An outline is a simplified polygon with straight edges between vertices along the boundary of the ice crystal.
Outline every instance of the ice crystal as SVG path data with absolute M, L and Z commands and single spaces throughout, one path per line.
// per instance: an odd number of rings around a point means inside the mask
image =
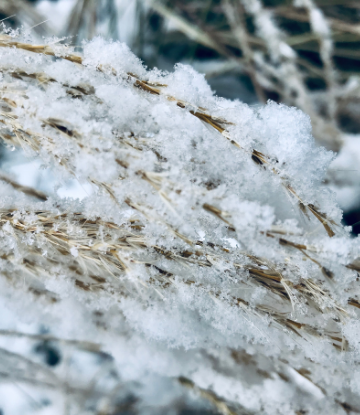
M 359 244 L 341 224 L 341 214 L 333 193 L 323 185 L 325 172 L 335 156 L 313 142 L 310 119 L 299 110 L 270 102 L 262 108 L 215 97 L 203 77 L 188 66 L 176 65 L 174 72 L 147 71 L 125 45 L 98 38 L 84 45 L 82 56 L 65 46 L 35 45 L 15 36 L 0 36 L 1 95 L 0 134 L 5 145 L 20 148 L 29 158 L 40 161 L 54 181 L 54 191 L 47 197 L 36 189 L 17 185 L 13 179 L 4 177 L 1 183 L 0 256 L 2 318 L 0 366 L 6 381 L 0 388 L 4 413 L 62 413 L 65 404 L 70 413 L 117 413 L 118 407 L 142 413 L 180 413 L 185 407 L 204 410 L 212 406 L 223 414 L 248 413 L 271 414 L 342 414 L 360 408 L 358 361 L 358 307 Z M 84 199 L 62 198 L 57 190 L 71 179 L 86 191 Z M 10 381 L 23 384 L 33 401 L 18 397 L 19 392 Z M 98 376 L 99 367 L 112 369 L 99 382 L 88 380 Z M 54 372 L 44 366 L 44 360 L 59 366 Z M 34 350 L 28 342 L 43 341 Z

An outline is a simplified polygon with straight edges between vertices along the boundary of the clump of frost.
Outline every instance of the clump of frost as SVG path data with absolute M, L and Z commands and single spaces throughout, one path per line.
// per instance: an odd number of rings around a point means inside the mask
M 173 73 L 147 70 L 125 45 L 97 38 L 85 44 L 81 62 L 71 49 L 63 49 L 61 56 L 48 45 L 44 55 L 39 49 L 24 48 L 21 38 L 2 36 L 0 44 L 1 94 L 0 134 L 5 146 L 21 148 L 25 156 L 42 162 L 58 190 L 71 180 L 84 189 L 80 198 L 43 197 L 36 189 L 24 188 L 7 178 L 0 182 L 0 282 L 2 306 L 6 309 L 0 320 L 0 371 L 11 380 L 0 392 L 7 393 L 13 382 L 20 382 L 26 393 L 47 404 L 51 413 L 60 413 L 65 404 L 71 413 L 106 413 L 123 405 L 139 413 L 183 413 L 190 408 L 206 411 L 213 407 L 225 414 L 250 412 L 262 414 L 323 413 L 344 414 L 344 409 L 359 407 L 357 364 L 360 347 L 358 332 L 360 245 L 341 224 L 341 212 L 332 193 L 322 182 L 334 155 L 315 145 L 309 118 L 299 110 L 270 102 L 259 108 L 215 97 L 203 77 L 188 66 L 177 65 Z M 44 407 L 25 404 L 14 407 L 7 403 L 6 409 L 21 413 L 43 413 Z M 47 368 L 45 351 L 50 348 L 58 358 L 54 371 Z M 279 34 L 272 33 L 271 18 L 264 13 L 265 31 L 279 41 Z M 261 3 L 243 2 L 249 9 Z
M 100 66 L 105 67 L 108 71 L 113 69 L 120 74 L 124 74 L 128 72 L 131 72 L 141 77 L 146 74 L 146 70 L 142 65 L 140 59 L 133 54 L 125 43 L 113 42 L 110 43 L 100 37 L 97 37 L 90 42 L 84 44 L 83 51 L 84 56 L 83 63 L 85 67 L 96 68 Z

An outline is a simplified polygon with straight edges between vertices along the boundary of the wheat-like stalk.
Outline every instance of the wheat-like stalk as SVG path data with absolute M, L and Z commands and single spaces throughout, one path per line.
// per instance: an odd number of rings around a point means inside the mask
M 294 196 L 302 211 L 312 213 L 324 226 L 329 236 L 333 236 L 335 234 L 329 225 L 335 223 L 327 218 L 324 214 L 319 211 L 317 207 L 312 204 L 307 204 L 301 199 L 288 181 L 288 179 L 282 175 L 280 170 L 271 162 L 272 158 L 254 149 L 248 153 L 255 163 L 266 168 L 270 171 L 281 176 L 286 190 L 293 198 Z M 197 110 L 189 110 L 190 113 L 222 134 L 233 145 L 239 149 L 243 149 L 239 143 L 232 139 L 226 128 L 230 123 L 224 119 L 216 117 L 210 115 L 204 107 Z M 46 46 L 25 44 L 13 41 L 8 37 L 3 38 L 3 42 L 0 43 L 0 47 L 14 47 L 37 53 L 41 53 L 52 56 L 56 56 L 56 52 L 50 47 Z M 155 95 L 159 95 L 163 92 L 159 87 L 165 88 L 167 85 L 159 85 L 141 80 L 135 75 L 131 73 L 127 73 L 128 76 L 135 79 L 134 86 Z M 47 120 L 49 125 L 63 132 L 68 135 L 73 136 L 73 132 L 65 126 L 58 125 L 55 120 Z M 62 58 L 78 64 L 82 64 L 82 58 L 77 55 L 65 53 Z M 166 98 L 170 101 L 174 101 L 179 108 L 185 108 L 193 105 L 165 94 Z M 22 133 L 23 129 L 21 125 L 18 125 L 13 121 L 8 122 L 14 130 L 19 132 L 16 138 L 22 137 Z M 36 151 L 39 147 L 36 136 L 30 132 L 30 136 L 33 142 L 31 147 Z M 44 78 L 44 74 L 33 74 L 32 77 L 40 80 Z M 110 68 L 112 75 L 117 76 L 115 68 Z M 10 106 L 17 106 L 16 101 L 11 101 Z M 45 77 L 44 82 L 56 81 Z M 101 71 L 106 69 L 99 66 L 96 68 Z M 7 117 L 11 119 L 11 115 Z M 21 74 L 16 75 L 21 76 Z
M 223 414 L 266 413 L 283 409 L 286 401 L 266 396 L 258 402 L 248 402 L 237 394 L 238 388 L 251 394 L 268 381 L 310 395 L 308 402 L 302 397 L 286 403 L 293 412 L 311 409 L 320 414 L 324 399 L 336 414 L 345 408 L 356 409 L 356 392 L 346 399 L 341 386 L 327 379 L 337 376 L 349 384 L 354 373 L 356 342 L 351 327 L 357 322 L 356 311 L 360 307 L 356 277 L 358 249 L 343 229 L 330 198 L 323 198 L 313 181 L 291 173 L 288 160 L 281 164 L 277 158 L 282 153 L 268 155 L 257 149 L 242 130 L 248 128 L 248 135 L 260 133 L 267 121 L 257 126 L 257 115 L 251 115 L 251 127 L 246 126 L 239 117 L 250 117 L 242 106 L 233 117 L 230 104 L 225 118 L 215 105 L 229 105 L 206 97 L 211 110 L 172 93 L 177 86 L 170 77 L 152 73 L 148 74 L 138 65 L 139 74 L 116 67 L 116 62 L 97 62 L 88 57 L 97 43 L 89 44 L 83 56 L 62 46 L 36 45 L 2 34 L 0 41 L 3 52 L 0 123 L 2 140 L 46 161 L 61 175 L 68 175 L 91 184 L 95 192 L 82 203 L 51 198 L 36 190 L 22 186 L 4 175 L 1 180 L 14 189 L 1 208 L 1 273 L 8 291 L 27 298 L 38 298 L 54 315 L 73 298 L 79 299 L 79 322 L 89 325 L 86 339 L 63 340 L 68 346 L 89 349 L 89 342 L 99 344 L 112 355 L 119 372 L 126 362 L 117 355 L 114 339 L 124 347 L 127 342 L 156 350 L 159 359 L 178 359 L 178 366 L 155 374 L 168 380 L 169 384 L 186 386 L 211 403 Z M 72 393 L 76 403 L 87 390 L 63 380 L 50 381 L 42 377 L 40 367 L 38 385 Z M 98 390 L 97 413 L 110 413 L 111 400 L 119 394 L 117 384 Z M 283 196 L 290 221 L 268 219 L 264 200 L 275 206 Z M 231 166 L 237 166 L 243 181 L 248 180 L 254 189 L 252 198 L 245 187 L 241 189 Z M 59 115 L 48 115 L 41 99 L 47 99 L 46 92 L 55 99 L 47 105 Z M 19 201 L 19 192 L 37 198 L 41 202 Z M 206 163 L 221 163 L 221 152 L 226 153 L 230 168 Z M 129 406 L 139 412 L 144 410 L 140 396 Z M 18 330 L 2 330 L 0 335 L 24 337 Z M 324 155 L 310 147 L 319 164 L 324 163 Z M 61 336 L 50 335 L 42 341 L 61 342 Z M 131 111 L 127 113 L 122 94 L 127 94 Z M 26 371 L 13 379 L 27 383 Z M 176 393 L 171 391 L 169 401 L 176 408 Z M 109 89 L 102 94 L 103 85 L 119 91 L 114 97 Z M 241 370 L 249 371 L 254 380 L 249 383 Z M 302 215 L 305 221 L 297 226 L 293 218 Z M 129 380 L 128 389 L 137 394 L 137 388 Z M 77 116 L 76 121 L 65 120 L 66 114 Z M 166 123 L 172 113 L 175 126 Z M 180 140 L 192 137 L 183 148 Z M 186 359 L 194 366 L 181 367 Z M 338 374 L 334 375 L 334 365 L 339 365 Z M 64 68 L 71 73 L 75 81 L 68 77 Z M 60 69 L 62 59 L 69 65 Z M 182 349 L 175 352 L 170 345 Z M 130 58 L 123 50 L 123 59 Z M 199 153 L 197 147 L 208 149 Z M 40 339 L 36 333 L 30 339 Z

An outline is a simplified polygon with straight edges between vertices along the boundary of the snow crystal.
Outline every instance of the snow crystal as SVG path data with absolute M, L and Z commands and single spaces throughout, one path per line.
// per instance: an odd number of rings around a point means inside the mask
M 333 192 L 323 185 L 330 163 L 336 169 L 348 163 L 349 151 L 334 161 L 334 154 L 315 145 L 309 117 L 297 109 L 269 102 L 260 108 L 216 97 L 202 76 L 189 66 L 177 65 L 172 73 L 148 71 L 124 44 L 96 39 L 85 44 L 82 60 L 68 47 L 59 54 L 47 45 L 47 55 L 28 51 L 16 37 L 17 47 L 6 48 L 10 40 L 5 35 L 0 52 L 3 90 L 0 135 L 6 145 L 21 148 L 37 167 L 41 164 L 54 189 L 47 198 L 39 190 L 30 166 L 7 170 L 20 178 L 18 185 L 5 177 L 1 183 L 0 248 L 1 298 L 13 317 L 1 317 L 1 325 L 15 331 L 24 327 L 37 334 L 45 327 L 60 340 L 52 340 L 68 357 L 59 364 L 57 383 L 37 366 L 35 381 L 26 393 L 31 394 L 38 385 L 51 385 L 43 390 L 51 409 L 63 405 L 63 382 L 83 391 L 103 360 L 110 367 L 107 377 L 94 386 L 105 401 L 92 397 L 98 413 L 120 381 L 135 403 L 140 414 L 160 404 L 168 408 L 183 400 L 202 410 L 211 404 L 229 414 L 231 407 L 270 414 L 343 412 L 345 397 L 355 402 L 359 391 L 356 368 L 359 348 L 357 310 L 360 306 L 358 280 L 360 245 L 341 224 L 341 214 Z M 243 2 L 250 11 L 259 14 L 264 33 L 286 59 L 292 60 L 260 2 Z M 347 142 L 355 164 L 358 159 L 354 142 Z M 28 406 L 5 406 L 9 410 L 29 412 Z M 200 402 L 185 391 L 184 384 L 198 394 Z M 74 394 L 74 413 L 80 413 L 80 403 Z M 25 352 L 34 359 L 34 348 Z

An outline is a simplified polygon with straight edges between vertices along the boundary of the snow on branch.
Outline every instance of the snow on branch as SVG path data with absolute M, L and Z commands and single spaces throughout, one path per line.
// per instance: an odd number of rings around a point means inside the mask
M 95 343 L 101 346 L 127 393 L 118 393 L 116 380 L 101 383 L 92 399 L 91 413 L 102 413 L 133 397 L 131 409 L 140 413 L 159 412 L 154 402 L 180 413 L 184 406 L 205 408 L 210 405 L 222 413 L 313 413 L 342 413 L 360 408 L 357 370 L 359 287 L 359 244 L 341 224 L 341 212 L 332 193 L 321 184 L 333 154 L 314 144 L 309 117 L 297 109 L 271 103 L 254 109 L 238 101 L 230 101 L 214 96 L 203 77 L 188 66 L 178 64 L 172 73 L 146 69 L 125 45 L 96 39 L 84 45 L 82 55 L 58 43 L 38 45 L 14 35 L 3 35 L 0 39 L 1 102 L 0 135 L 5 145 L 18 147 L 56 173 L 58 184 L 71 177 L 92 187 L 92 193 L 82 201 L 45 195 L 2 176 L 0 214 L 0 257 L 2 297 L 15 317 L 13 326 L 0 332 L 0 336 L 23 339 L 17 318 L 30 319 L 52 331 L 48 341 L 60 342 L 63 348 Z M 48 394 L 51 410 L 61 412 L 64 398 L 76 414 L 89 403 L 81 394 L 81 380 L 66 380 L 66 370 L 49 373 L 21 354 L 9 357 L 5 351 L 0 363 L 9 380 L 27 384 L 28 372 L 35 372 L 32 393 Z M 23 372 L 6 370 L 5 359 L 28 359 Z M 82 359 L 74 357 L 74 372 Z M 27 340 L 40 339 L 35 332 Z M 98 347 L 90 353 L 100 354 Z

